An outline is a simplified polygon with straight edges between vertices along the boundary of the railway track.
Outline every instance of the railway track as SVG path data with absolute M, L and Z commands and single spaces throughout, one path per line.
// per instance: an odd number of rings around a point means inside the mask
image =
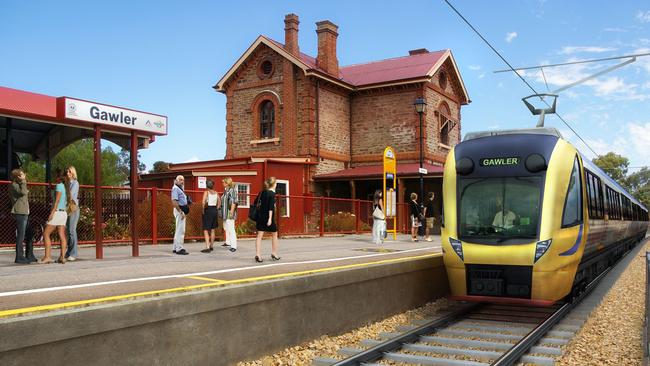
M 622 272 L 643 246 L 643 244 L 633 249 L 616 265 L 604 272 L 588 285 L 584 292 L 577 296 L 573 302 L 560 304 L 553 307 L 531 307 L 489 304 L 459 304 L 437 318 L 419 322 L 414 325 L 398 328 L 399 333 L 381 333 L 378 340 L 363 340 L 360 348 L 342 348 L 338 351 L 346 359 L 317 358 L 311 363 L 316 366 L 334 366 L 407 364 L 452 366 L 465 365 L 475 366 L 484 365 L 512 365 L 518 363 L 537 365 L 553 365 L 562 355 L 564 346 L 570 342 Z

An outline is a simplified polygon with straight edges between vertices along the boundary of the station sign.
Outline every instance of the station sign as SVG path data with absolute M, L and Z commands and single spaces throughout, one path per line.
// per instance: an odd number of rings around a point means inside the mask
M 497 158 L 483 158 L 479 160 L 479 164 L 484 167 L 503 166 L 517 165 L 520 160 L 518 157 L 499 157 Z
M 397 178 L 397 164 L 396 153 L 392 147 L 389 146 L 384 149 L 382 156 L 383 164 L 383 186 L 384 208 L 384 212 L 386 220 L 392 220 L 392 228 L 390 229 L 386 228 L 386 233 L 393 233 L 393 240 L 397 240 L 397 222 L 396 218 L 397 214 L 397 194 L 396 190 Z
M 424 175 L 428 174 L 428 170 L 424 168 L 418 168 L 419 173 Z
M 197 176 L 198 189 L 206 189 L 207 187 L 207 177 L 203 176 L 199 176 L 198 178 Z
M 77 99 L 64 97 L 64 117 L 67 119 L 76 120 L 100 124 L 109 126 L 142 131 L 158 135 L 166 135 L 168 126 L 167 117 L 159 115 L 106 105 Z

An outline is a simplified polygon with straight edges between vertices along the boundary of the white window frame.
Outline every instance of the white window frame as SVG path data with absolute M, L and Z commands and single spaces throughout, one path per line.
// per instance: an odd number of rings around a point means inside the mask
M 235 183 L 235 187 L 237 195 L 238 205 L 239 208 L 250 208 L 250 204 L 251 184 L 249 183 Z M 239 205 L 239 187 L 241 186 L 245 186 L 247 191 L 245 205 Z
M 282 217 L 290 217 L 290 200 L 287 196 L 283 198 L 284 202 L 284 207 L 286 207 L 286 214 L 281 216 Z M 290 188 L 289 181 L 287 180 L 276 179 L 276 184 L 281 183 L 286 185 L 286 195 L 290 197 Z

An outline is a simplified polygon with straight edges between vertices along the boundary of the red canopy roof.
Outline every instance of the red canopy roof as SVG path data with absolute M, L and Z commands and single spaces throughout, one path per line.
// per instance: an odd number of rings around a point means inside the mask
M 57 119 L 57 98 L 49 96 L 0 86 L 0 113 L 29 117 L 47 119 Z
M 383 174 L 383 165 L 373 165 L 371 166 L 363 166 L 341 170 L 336 172 L 318 175 L 313 178 L 323 180 L 338 180 L 358 178 L 372 178 L 374 177 L 381 178 Z M 419 175 L 419 163 L 406 163 L 397 165 L 397 176 L 415 176 Z M 428 172 L 427 176 L 442 176 L 445 167 L 425 163 L 423 166 Z

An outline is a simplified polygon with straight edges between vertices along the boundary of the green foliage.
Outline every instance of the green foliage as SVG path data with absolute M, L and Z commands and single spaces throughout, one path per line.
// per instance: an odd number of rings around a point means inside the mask
M 149 170 L 149 173 L 161 173 L 169 171 L 169 163 L 167 162 L 161 161 L 157 161 L 153 163 L 153 168 Z
M 627 186 L 625 180 L 627 174 L 629 163 L 629 159 L 613 152 L 608 152 L 607 154 L 599 156 L 591 161 L 599 167 L 606 173 L 620 184 L 625 187 Z
M 355 231 L 356 225 L 356 216 L 349 212 L 337 212 L 336 214 L 332 214 L 324 216 L 324 228 L 325 232 L 348 232 Z
M 646 206 L 650 208 L 650 168 L 645 167 L 637 172 L 631 174 L 627 177 L 626 181 L 631 193 L 642 203 Z
M 58 169 L 62 170 L 71 165 L 75 167 L 78 175 L 78 179 L 81 184 L 94 184 L 94 144 L 92 139 L 85 139 L 73 143 L 60 151 L 52 160 L 52 175 Z M 129 160 L 120 157 L 120 155 L 113 150 L 111 146 L 107 146 L 102 149 L 102 185 L 119 186 L 128 181 L 129 173 Z M 40 161 L 34 161 L 28 154 L 22 154 L 20 158 L 24 161 L 23 168 L 27 174 L 29 181 L 36 182 L 45 182 L 45 163 Z M 144 169 L 143 163 L 140 167 Z
M 251 235 L 256 234 L 257 231 L 255 222 L 249 219 L 239 225 L 237 225 L 235 229 L 237 236 Z

